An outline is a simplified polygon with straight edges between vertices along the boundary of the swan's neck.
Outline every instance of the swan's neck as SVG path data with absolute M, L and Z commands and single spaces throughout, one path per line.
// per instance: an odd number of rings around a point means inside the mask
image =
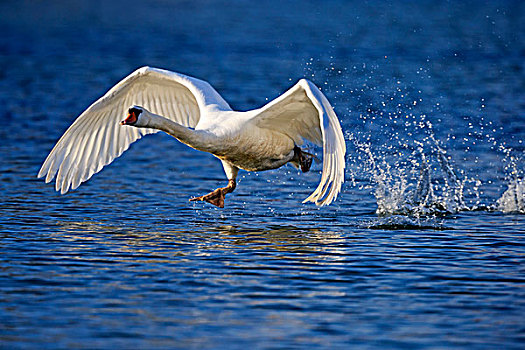
M 179 140 L 181 142 L 193 148 L 200 150 L 207 151 L 212 136 L 208 133 L 203 131 L 198 131 L 191 129 L 159 115 L 148 113 L 145 127 L 163 131 Z

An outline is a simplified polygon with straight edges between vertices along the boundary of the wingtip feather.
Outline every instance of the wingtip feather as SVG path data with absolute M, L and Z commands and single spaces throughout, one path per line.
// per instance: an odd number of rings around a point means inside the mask
M 336 115 L 325 96 L 319 90 L 314 84 L 305 79 L 301 79 L 300 82 L 304 87 L 311 99 L 319 104 L 317 107 L 322 118 L 322 129 L 324 153 L 323 156 L 323 171 L 319 185 L 313 193 L 302 202 L 312 202 L 319 206 L 329 205 L 337 198 L 341 190 L 342 184 L 344 181 L 344 177 L 346 146 L 339 122 Z M 332 140 L 332 142 L 327 142 L 327 140 Z
M 39 178 L 41 178 L 45 176 L 46 174 L 46 173 L 43 168 L 44 167 L 41 167 L 36 177 Z

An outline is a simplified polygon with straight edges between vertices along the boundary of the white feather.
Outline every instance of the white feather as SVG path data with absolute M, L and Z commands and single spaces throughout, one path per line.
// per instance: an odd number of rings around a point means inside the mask
M 336 198 L 344 181 L 345 156 L 346 148 L 342 131 L 337 117 L 330 104 L 322 92 L 311 82 L 302 78 L 298 83 L 283 94 L 260 109 L 253 120 L 258 126 L 283 132 L 292 138 L 296 144 L 300 145 L 306 139 L 318 145 L 323 145 L 323 169 L 320 183 L 316 189 L 303 203 L 310 201 L 320 205 L 328 205 Z

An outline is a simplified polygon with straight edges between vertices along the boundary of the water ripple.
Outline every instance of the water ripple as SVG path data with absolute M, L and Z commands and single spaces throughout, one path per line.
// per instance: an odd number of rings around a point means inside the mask
M 522 349 L 524 342 L 525 291 L 523 189 L 524 169 L 523 41 L 519 34 L 525 12 L 519 2 L 502 1 L 475 6 L 461 2 L 294 2 L 264 3 L 211 1 L 206 3 L 150 1 L 147 6 L 138 2 L 26 2 L 2 1 L 0 24 L 0 98 L 2 126 L 0 137 L 0 348 L 131 348 L 266 349 L 271 348 L 386 349 Z M 284 91 L 299 77 L 309 78 L 323 89 L 340 117 L 347 143 L 346 181 L 338 201 L 324 208 L 300 204 L 319 182 L 321 166 L 316 163 L 310 173 L 301 174 L 291 167 L 260 173 L 239 173 L 239 185 L 222 210 L 187 200 L 225 183 L 220 162 L 160 134 L 146 137 L 80 188 L 62 197 L 35 175 L 54 143 L 82 110 L 123 76 L 144 64 L 172 69 L 209 80 L 234 108 L 244 110 L 261 106 Z

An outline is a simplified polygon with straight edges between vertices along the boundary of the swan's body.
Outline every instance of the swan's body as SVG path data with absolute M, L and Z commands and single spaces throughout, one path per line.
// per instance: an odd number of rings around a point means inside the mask
M 121 81 L 80 115 L 57 143 L 40 169 L 39 177 L 46 176 L 46 182 L 51 182 L 56 175 L 56 190 L 65 193 L 70 189 L 74 189 L 127 150 L 130 144 L 146 134 L 164 131 L 192 148 L 211 153 L 221 160 L 229 182 L 228 186 L 192 200 L 205 200 L 222 208 L 225 194 L 233 191 L 238 170 L 258 171 L 275 169 L 289 162 L 305 171 L 309 169 L 312 159 L 311 155 L 298 149 L 305 139 L 323 146 L 323 171 L 320 183 L 317 188 L 304 202 L 310 201 L 320 205 L 330 204 L 337 196 L 344 178 L 344 165 L 345 145 L 343 135 L 337 118 L 327 99 L 313 83 L 303 79 L 282 95 L 261 108 L 245 112 L 233 111 L 225 101 L 207 82 L 165 70 L 144 67 L 137 70 Z M 132 127 L 118 125 L 129 107 L 129 117 L 120 123 Z

